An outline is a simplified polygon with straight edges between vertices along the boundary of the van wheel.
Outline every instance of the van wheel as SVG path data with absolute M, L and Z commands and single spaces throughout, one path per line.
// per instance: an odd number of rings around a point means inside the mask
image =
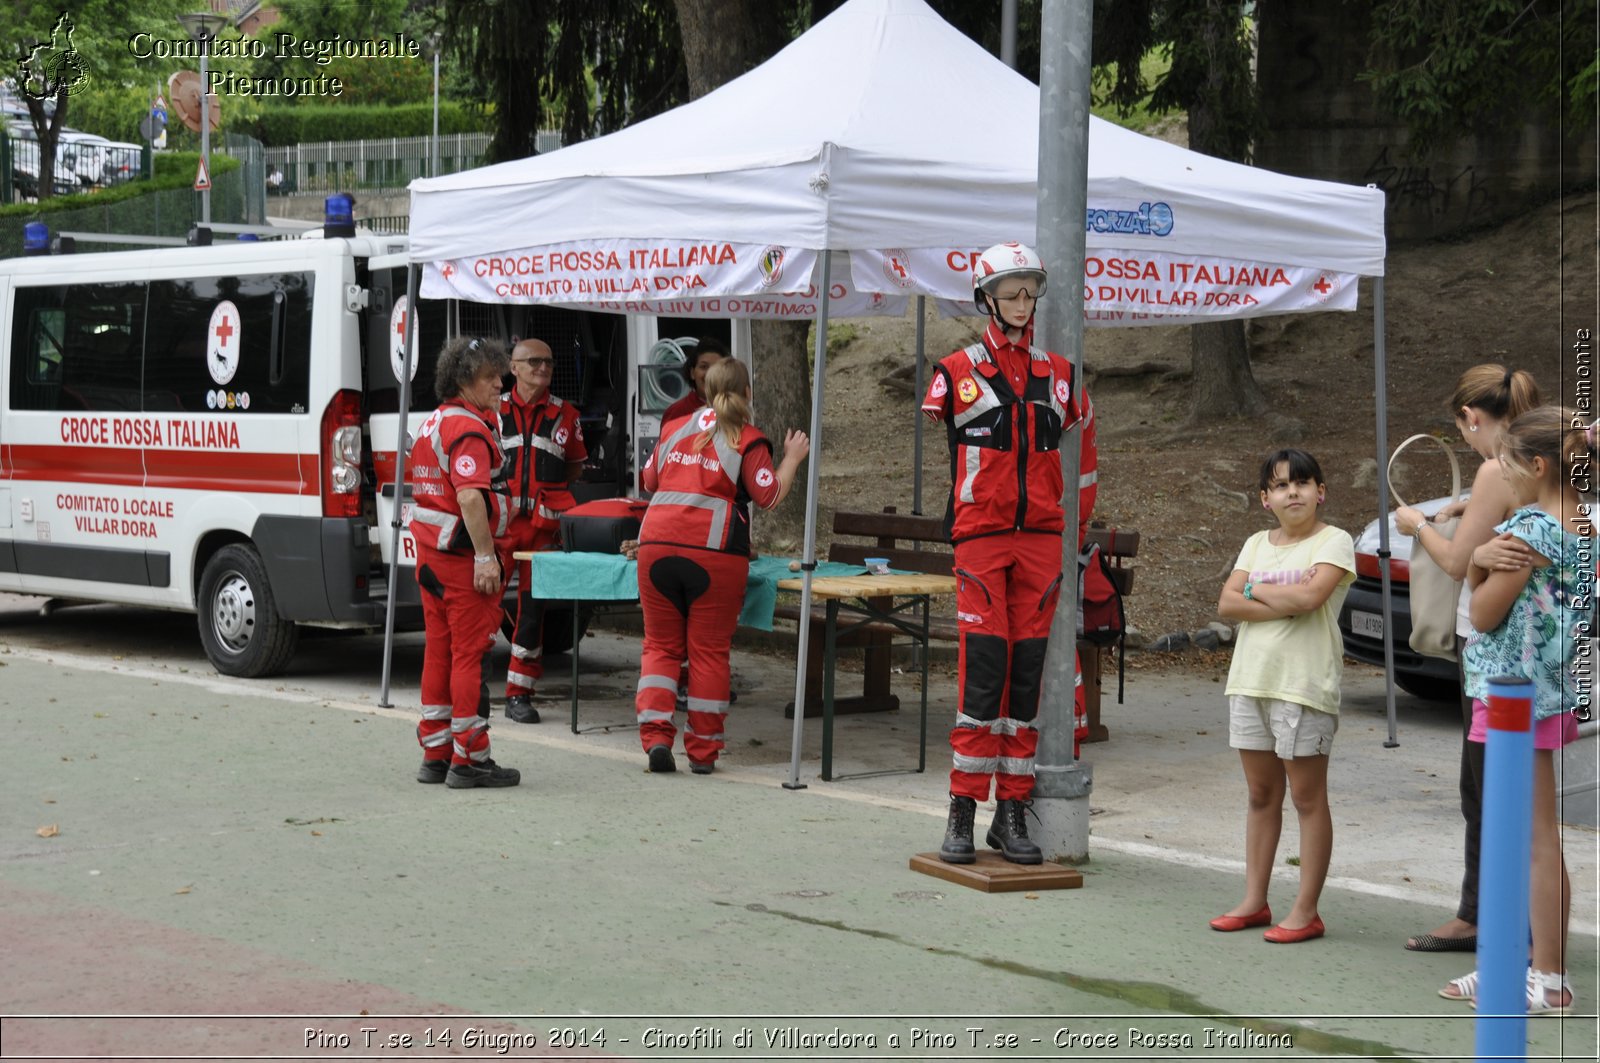
M 199 634 L 207 656 L 220 674 L 252 678 L 275 674 L 283 670 L 292 655 L 299 634 L 296 626 L 278 615 L 265 569 L 255 548 L 236 543 L 223 548 L 212 556 L 203 569 L 199 590 L 198 613 Z

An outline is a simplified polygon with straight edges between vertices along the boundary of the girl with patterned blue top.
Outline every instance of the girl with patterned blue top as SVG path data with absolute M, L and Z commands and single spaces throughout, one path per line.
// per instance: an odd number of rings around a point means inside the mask
M 1474 699 L 1473 741 L 1486 741 L 1487 676 L 1522 676 L 1534 683 L 1534 793 L 1530 882 L 1531 963 L 1526 987 L 1529 1015 L 1567 1015 L 1574 1003 L 1564 963 L 1571 888 L 1560 845 L 1553 753 L 1576 737 L 1578 720 L 1588 718 L 1593 690 L 1593 659 L 1586 653 L 1596 574 L 1596 541 L 1587 496 L 1592 495 L 1594 427 L 1571 411 L 1545 405 L 1520 416 L 1503 432 L 1499 458 L 1519 508 L 1497 530 L 1497 538 L 1474 552 L 1468 579 L 1473 591 L 1469 612 L 1476 633 L 1465 646 L 1469 693 Z M 1447 998 L 1471 997 L 1476 990 L 1476 971 L 1441 990 Z M 1525 550 L 1526 563 L 1510 560 L 1495 545 L 1517 543 Z

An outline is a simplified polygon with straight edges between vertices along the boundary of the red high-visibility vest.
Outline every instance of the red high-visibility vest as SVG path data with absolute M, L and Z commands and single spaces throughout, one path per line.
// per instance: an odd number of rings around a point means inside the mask
M 677 428 L 659 442 L 644 470 L 644 486 L 653 492 L 640 532 L 640 544 L 667 544 L 749 555 L 749 500 L 768 508 L 778 496 L 778 482 L 771 464 L 771 444 L 755 426 L 745 425 L 736 446 L 730 446 L 720 432 L 713 432 L 709 444 L 697 450 L 695 443 L 716 421 L 714 412 L 707 407 L 697 415 L 677 423 Z
M 509 525 L 510 505 L 503 478 L 504 457 L 494 422 L 458 400 L 447 400 L 424 421 L 408 456 L 408 477 L 414 500 L 410 521 L 413 536 L 419 545 L 451 553 L 473 552 L 472 542 L 463 523 L 457 492 L 465 488 L 480 488 L 485 494 L 490 531 L 497 538 L 504 536 Z

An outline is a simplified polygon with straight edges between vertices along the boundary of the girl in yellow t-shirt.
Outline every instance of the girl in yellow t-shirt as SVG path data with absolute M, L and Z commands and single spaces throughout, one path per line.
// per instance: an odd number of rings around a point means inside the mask
M 1326 499 L 1326 483 L 1316 458 L 1300 449 L 1282 449 L 1269 456 L 1260 468 L 1259 487 L 1262 507 L 1276 518 L 1278 527 L 1257 533 L 1246 542 L 1219 597 L 1219 616 L 1239 623 L 1226 691 L 1230 707 L 1230 746 L 1238 749 L 1248 790 L 1245 893 L 1241 902 L 1209 924 L 1224 933 L 1273 923 L 1267 894 L 1280 836 L 1286 787 L 1292 796 L 1300 824 L 1300 889 L 1287 918 L 1263 932 L 1266 942 L 1297 943 L 1324 936 L 1317 906 L 1331 858 L 1333 830 L 1327 799 L 1327 760 L 1337 728 L 1343 653 L 1336 617 L 1355 574 L 1351 535 L 1320 520 L 1320 507 Z

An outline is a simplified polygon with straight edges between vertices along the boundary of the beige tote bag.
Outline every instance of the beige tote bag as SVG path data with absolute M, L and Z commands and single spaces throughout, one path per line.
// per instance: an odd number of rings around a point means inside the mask
M 1452 579 L 1433 559 L 1419 541 L 1413 541 L 1409 564 L 1409 585 L 1411 624 L 1409 643 L 1412 650 L 1421 655 L 1455 661 L 1456 610 L 1463 583 Z M 1450 497 L 1455 500 L 1461 496 L 1461 472 L 1458 460 L 1449 445 L 1439 437 L 1427 434 L 1415 434 L 1403 441 L 1395 450 L 1388 463 L 1390 492 L 1398 506 L 1409 506 L 1394 487 L 1392 476 L 1394 463 L 1409 445 L 1425 439 L 1438 445 L 1448 458 L 1451 471 Z M 1444 538 L 1452 538 L 1459 521 L 1458 517 L 1431 523 Z

